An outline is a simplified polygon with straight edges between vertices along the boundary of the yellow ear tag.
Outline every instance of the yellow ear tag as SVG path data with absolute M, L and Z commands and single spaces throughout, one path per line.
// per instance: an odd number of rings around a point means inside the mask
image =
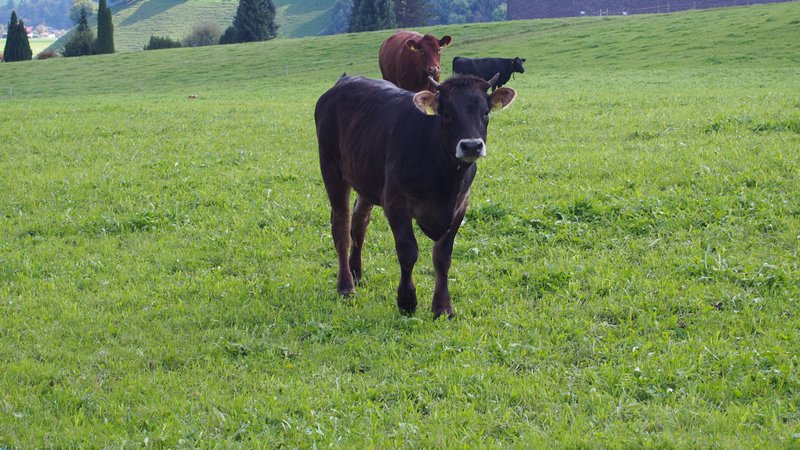
M 425 111 L 427 115 L 435 115 L 435 112 L 433 108 L 429 105 L 425 105 Z

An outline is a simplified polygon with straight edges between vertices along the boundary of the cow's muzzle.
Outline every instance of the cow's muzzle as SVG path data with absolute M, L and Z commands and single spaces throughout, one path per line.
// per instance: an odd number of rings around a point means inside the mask
M 486 147 L 483 139 L 461 139 L 457 145 L 456 152 L 456 158 L 464 162 L 471 163 L 486 155 Z

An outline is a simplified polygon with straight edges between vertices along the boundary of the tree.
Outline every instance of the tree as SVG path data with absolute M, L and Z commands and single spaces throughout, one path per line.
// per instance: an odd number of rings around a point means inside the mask
M 320 34 L 325 35 L 329 35 L 343 33 L 347 32 L 349 28 L 349 22 L 353 7 L 353 0 L 336 0 L 331 9 L 331 18 L 327 25 Z
M 428 0 L 395 0 L 395 11 L 397 26 L 403 28 L 427 25 L 432 15 Z
M 92 17 L 95 12 L 95 3 L 91 0 L 73 0 L 70 10 L 69 15 L 72 25 L 78 25 L 80 21 L 82 11 L 86 13 L 87 19 Z
M 22 20 L 19 20 L 16 31 L 17 37 L 17 45 L 19 58 L 18 61 L 24 61 L 32 59 L 32 52 L 29 41 L 26 28 Z
M 479 22 L 494 21 L 501 21 L 505 19 L 507 0 L 430 0 L 432 13 L 433 18 L 429 21 L 433 24 L 446 24 Z M 540 9 L 542 4 L 553 3 L 568 5 L 572 4 L 573 0 L 539 0 L 535 1 L 525 0 L 519 0 L 526 4 L 528 8 Z
M 24 19 L 26 23 L 35 25 L 44 24 L 51 28 L 69 28 L 74 24 L 69 22 L 69 9 L 71 0 L 0 0 L 0 17 L 9 17 L 12 11 L 16 11 L 19 18 Z
M 63 55 L 67 57 L 82 56 L 94 54 L 95 46 L 95 36 L 88 24 L 87 14 L 85 10 L 82 10 L 78 26 L 74 34 L 65 45 L 63 51 Z
M 473 0 L 472 8 L 472 16 L 470 22 L 477 22 L 500 21 L 504 20 L 506 13 L 506 0 Z M 562 2 L 563 3 L 570 3 L 568 2 Z
M 3 60 L 6 62 L 10 62 L 17 61 L 16 57 L 18 52 L 17 49 L 17 42 L 16 29 L 18 22 L 16 11 L 12 11 L 9 24 L 7 28 L 7 37 L 3 53 Z
M 111 9 L 107 5 L 106 0 L 100 0 L 98 8 L 97 19 L 97 38 L 95 46 L 95 54 L 110 54 L 115 52 L 113 34 L 113 23 Z
M 265 41 L 276 37 L 278 26 L 275 20 L 276 10 L 272 0 L 240 0 L 233 23 L 220 38 L 220 43 L 225 44 L 245 42 Z
M 23 61 L 32 59 L 32 53 L 26 30 L 23 21 L 18 19 L 15 11 L 12 12 L 7 31 L 7 38 L 3 53 L 3 61 L 8 62 Z
M 394 28 L 396 27 L 396 21 L 393 0 L 354 0 L 350 24 L 350 32 L 354 32 L 369 31 Z
M 152 50 L 174 48 L 179 48 L 182 46 L 180 41 L 173 40 L 168 37 L 158 37 L 152 34 L 148 44 L 144 46 L 143 50 Z
M 182 41 L 182 45 L 188 47 L 196 47 L 214 45 L 218 44 L 222 33 L 219 26 L 214 22 L 204 22 L 195 25 L 192 29 L 191 33 Z

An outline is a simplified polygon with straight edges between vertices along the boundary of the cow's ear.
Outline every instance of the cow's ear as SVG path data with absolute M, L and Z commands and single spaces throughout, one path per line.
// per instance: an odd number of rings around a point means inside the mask
M 516 96 L 516 92 L 513 88 L 501 87 L 496 90 L 491 94 L 489 96 L 489 105 L 492 110 L 501 110 L 507 108 L 514 100 Z
M 445 47 L 449 46 L 452 41 L 452 40 L 451 36 L 448 35 L 439 40 L 440 47 Z
M 439 103 L 436 94 L 426 90 L 416 93 L 413 97 L 413 101 L 416 108 L 420 111 L 427 115 L 436 115 L 438 109 Z
M 406 47 L 411 50 L 415 52 L 419 50 L 419 42 L 416 41 L 412 39 L 410 39 L 406 41 Z

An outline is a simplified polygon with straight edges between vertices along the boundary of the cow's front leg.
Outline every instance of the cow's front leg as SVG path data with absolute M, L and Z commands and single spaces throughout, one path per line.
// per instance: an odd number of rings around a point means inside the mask
M 444 314 L 452 317 L 453 313 L 448 285 L 448 275 L 451 262 L 452 251 L 454 239 L 448 234 L 434 244 L 433 255 L 433 262 L 435 274 L 435 281 L 432 311 L 436 318 Z
M 416 311 L 417 302 L 416 291 L 413 279 L 413 268 L 418 258 L 418 245 L 413 230 L 411 217 L 404 211 L 396 211 L 385 210 L 387 219 L 393 232 L 397 255 L 401 271 L 400 281 L 398 286 L 397 305 L 403 313 L 412 314 Z
M 451 304 L 451 299 L 448 286 L 448 276 L 451 263 L 454 240 L 464 216 L 466 209 L 465 206 L 462 210 L 457 212 L 449 230 L 434 244 L 433 251 L 433 263 L 435 274 L 435 281 L 432 311 L 435 317 L 445 314 L 452 318 L 454 314 Z

